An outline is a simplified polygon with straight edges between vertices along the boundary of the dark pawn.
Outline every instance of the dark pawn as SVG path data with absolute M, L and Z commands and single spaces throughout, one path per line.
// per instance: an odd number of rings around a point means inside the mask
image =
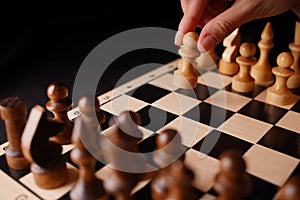
M 194 176 L 191 171 L 185 168 L 183 163 L 184 161 L 184 153 L 185 151 L 181 143 L 181 138 L 177 131 L 170 129 L 165 130 L 157 136 L 156 141 L 157 148 L 153 154 L 153 160 L 160 170 L 157 175 L 153 180 L 151 184 L 151 191 L 153 200 L 162 200 L 170 198 L 172 199 L 176 197 L 176 198 L 180 195 L 181 191 L 177 190 L 179 186 L 177 180 L 180 177 L 171 177 L 176 173 L 172 173 L 179 169 L 174 166 L 182 166 L 183 173 L 188 172 L 183 176 L 188 180 Z M 189 183 L 185 183 L 187 188 L 191 187 Z M 169 193 L 173 190 L 172 194 Z M 178 174 L 179 176 L 184 174 Z
M 246 164 L 242 157 L 240 152 L 235 150 L 229 150 L 221 154 L 220 159 L 220 172 L 217 174 L 215 182 L 214 189 L 219 195 L 218 200 L 239 200 L 249 195 L 251 188 L 251 181 L 249 176 L 246 172 Z
M 169 187 L 170 187 L 168 196 L 167 200 L 196 200 L 197 198 L 194 188 L 192 187 L 192 183 L 194 179 L 195 176 L 193 172 L 184 165 L 184 159 L 180 159 L 171 164 L 169 168 L 169 172 L 170 177 L 172 180 Z
M 93 100 L 87 97 L 81 97 L 78 104 L 81 114 L 76 120 L 72 137 L 72 142 L 75 146 L 71 153 L 71 158 L 74 163 L 78 165 L 79 169 L 79 178 L 76 184 L 70 193 L 70 198 L 73 200 L 108 200 L 108 195 L 106 195 L 103 186 L 102 180 L 97 179 L 95 175 L 95 170 L 96 160 L 90 153 L 85 146 L 88 146 L 89 150 L 95 150 L 97 149 L 89 149 L 98 143 L 97 140 L 99 134 L 98 129 L 99 124 L 95 114 L 94 106 L 92 104 Z M 84 140 L 84 142 L 81 141 Z
M 275 195 L 274 200 L 299 200 L 300 196 L 300 176 L 294 175 L 291 177 L 290 177 L 280 190 L 279 190 L 277 194 Z
M 139 182 L 144 179 L 146 166 L 147 162 L 145 156 L 141 154 L 138 154 L 138 143 L 142 138 L 142 132 L 138 128 L 137 124 L 141 123 L 140 122 L 140 116 L 136 113 L 129 111 L 123 111 L 119 116 L 115 118 L 115 124 L 107 131 L 106 136 L 107 136 L 106 140 L 102 140 L 101 147 L 103 150 L 103 155 L 107 163 L 109 163 L 110 168 L 110 172 L 109 179 L 104 179 L 104 187 L 107 192 L 117 200 L 127 200 L 134 199 L 134 196 L 132 195 L 132 191 Z
M 70 98 L 68 98 L 68 91 L 67 87 L 63 84 L 58 82 L 54 82 L 50 84 L 49 85 L 47 89 L 47 95 L 50 100 L 46 103 L 46 107 L 48 111 L 49 111 L 54 114 L 54 119 L 60 122 L 63 122 L 65 125 L 62 131 L 51 139 L 52 140 L 59 144 L 70 144 L 71 142 L 71 137 L 72 133 L 73 125 L 72 121 L 70 121 L 67 115 L 67 112 L 71 109 L 72 105 L 72 102 Z
M 31 164 L 24 158 L 21 147 L 21 139 L 24 128 L 26 124 L 27 110 L 24 100 L 18 97 L 10 97 L 1 101 L 0 106 L 1 117 L 4 121 L 6 130 L 7 137 L 9 144 L 6 150 L 6 158 L 8 165 L 11 169 L 19 170 L 28 169 Z

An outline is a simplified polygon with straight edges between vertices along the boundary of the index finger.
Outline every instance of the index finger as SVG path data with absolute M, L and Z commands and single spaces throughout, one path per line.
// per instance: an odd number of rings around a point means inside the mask
M 183 18 L 182 18 L 178 28 L 178 32 L 175 44 L 180 45 L 182 42 L 183 35 L 187 33 L 187 32 L 194 31 L 196 28 L 199 21 L 203 14 L 205 8 L 208 2 L 208 0 L 190 0 L 186 5 L 184 14 Z M 185 0 L 181 1 L 183 2 Z
M 188 3 L 190 0 L 180 0 L 183 13 L 187 12 L 186 11 L 186 10 Z

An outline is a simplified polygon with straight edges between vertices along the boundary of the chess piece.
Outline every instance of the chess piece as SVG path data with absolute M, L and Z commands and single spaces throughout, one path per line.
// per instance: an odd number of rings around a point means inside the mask
M 54 115 L 54 119 L 57 121 L 63 122 L 65 125 L 62 131 L 50 139 L 59 144 L 70 144 L 71 142 L 71 138 L 73 127 L 73 123 L 69 119 L 67 115 L 67 112 L 71 109 L 72 105 L 72 101 L 68 97 L 68 90 L 66 86 L 64 84 L 56 82 L 52 82 L 48 87 L 47 90 L 47 96 L 48 96 L 50 100 L 46 103 L 46 107 L 48 111 L 52 112 Z
M 210 70 L 216 67 L 216 63 L 218 62 L 218 57 L 216 53 L 214 48 L 206 52 L 200 54 L 200 56 L 195 59 L 195 66 L 198 71 L 203 70 Z
M 36 105 L 31 109 L 21 140 L 21 145 L 23 153 L 25 157 L 31 164 L 30 168 L 37 186 L 44 189 L 50 189 L 59 187 L 67 181 L 68 177 L 68 172 L 66 166 L 66 162 L 62 154 L 62 146 L 48 139 L 53 136 L 62 130 L 64 125 L 63 123 L 47 118 L 45 109 L 38 105 Z
M 96 116 L 98 120 L 98 122 L 100 126 L 104 124 L 106 120 L 106 117 L 102 111 L 101 112 L 100 105 L 100 100 L 97 98 L 95 98 L 95 108 Z
M 299 65 L 300 47 L 300 21 L 296 21 L 295 26 L 295 31 L 294 42 L 289 44 L 289 48 L 293 56 L 294 60 L 293 65 L 290 67 L 294 70 L 295 74 L 290 77 L 287 82 L 287 85 L 289 89 L 296 89 L 300 87 L 300 70 Z
M 300 177 L 296 175 L 292 175 L 283 186 L 279 190 L 276 194 L 273 200 L 298 200 L 300 196 Z
M 226 47 L 219 62 L 219 73 L 227 75 L 232 76 L 238 73 L 239 69 L 239 65 L 235 62 L 235 60 L 238 54 L 241 41 L 241 36 L 239 28 L 237 28 L 227 37 L 223 40 L 223 46 L 225 46 Z
M 246 197 L 250 194 L 251 186 L 251 180 L 249 176 L 246 172 L 246 164 L 241 155 L 241 153 L 235 150 L 228 150 L 220 155 L 220 170 L 215 179 L 214 189 L 219 195 L 218 200 L 239 200 Z
M 146 159 L 143 155 L 138 153 L 138 143 L 142 137 L 142 133 L 137 126 L 140 122 L 140 116 L 136 113 L 129 111 L 123 111 L 115 120 L 115 124 L 106 132 L 107 140 L 102 140 L 101 146 L 103 150 L 103 156 L 108 164 L 110 168 L 110 172 L 109 179 L 105 179 L 103 183 L 106 192 L 117 200 L 128 200 L 133 199 L 132 191 L 139 181 L 143 180 L 144 176 L 144 172 L 146 168 Z
M 6 150 L 6 158 L 8 166 L 12 169 L 21 170 L 29 168 L 30 164 L 24 157 L 22 152 L 21 145 L 21 139 L 24 128 L 26 124 L 26 120 L 27 110 L 24 100 L 18 97 L 10 97 L 5 99 L 0 102 L 0 107 L 1 117 L 4 121 L 6 130 L 7 137 L 9 144 Z
M 194 63 L 196 58 L 200 55 L 200 53 L 197 48 L 197 44 L 198 34 L 195 32 L 189 32 L 184 36 L 183 40 L 183 44 L 179 50 L 179 53 L 182 58 L 177 70 L 174 72 L 174 76 L 173 83 L 180 88 L 189 89 L 195 88 L 197 86 L 197 82 L 199 74 L 198 73 L 195 68 L 193 64 Z
M 115 123 L 113 126 L 112 131 L 110 131 L 107 134 L 109 140 L 119 147 L 125 150 L 133 152 L 138 152 L 138 143 L 142 138 L 142 134 L 140 130 L 138 129 L 137 125 L 142 123 L 141 122 L 140 115 L 131 111 L 124 111 L 118 115 L 115 119 Z
M 168 173 L 170 177 L 171 181 L 170 181 L 168 197 L 165 199 L 172 200 L 196 200 L 197 196 L 193 187 L 192 186 L 192 182 L 194 179 L 194 174 L 191 170 L 186 167 L 184 163 L 184 159 L 179 159 L 172 163 L 168 169 L 169 169 Z
M 256 63 L 256 59 L 252 56 L 254 55 L 256 50 L 255 45 L 251 43 L 245 42 L 240 47 L 240 52 L 241 56 L 237 57 L 236 61 L 239 65 L 240 69 L 238 73 L 233 77 L 232 84 L 232 89 L 238 92 L 245 93 L 253 91 L 255 82 L 253 78 L 250 75 L 251 66 Z
M 284 105 L 288 105 L 294 101 L 293 95 L 291 91 L 289 90 L 287 86 L 287 82 L 288 78 L 294 74 L 294 72 L 290 67 L 293 63 L 293 56 L 288 52 L 283 52 L 277 57 L 277 61 L 278 67 L 274 67 L 271 72 L 276 76 L 276 80 L 274 84 L 270 87 L 267 90 L 267 94 L 266 99 L 272 103 L 283 106 Z
M 171 189 L 170 187 L 174 181 L 171 177 L 169 170 L 170 164 L 179 160 L 184 161 L 184 149 L 181 143 L 181 138 L 179 134 L 175 130 L 171 129 L 166 129 L 156 137 L 156 147 L 157 145 L 156 151 L 153 152 L 153 159 L 154 163 L 158 166 L 160 170 L 157 176 L 153 180 L 151 184 L 151 192 L 153 200 L 161 200 L 166 199 L 170 194 Z
M 267 23 L 261 35 L 261 39 L 258 44 L 258 46 L 260 50 L 260 56 L 257 62 L 251 69 L 251 76 L 255 79 L 255 83 L 259 85 L 266 86 L 266 87 L 270 85 L 274 82 L 274 78 L 272 72 L 272 67 L 269 61 L 269 53 L 274 46 L 273 41 L 272 43 L 273 35 L 274 37 L 272 27 L 270 22 L 267 22 Z
M 77 118 L 76 117 L 74 129 L 72 136 L 72 142 L 75 146 L 70 155 L 72 160 L 79 168 L 79 178 L 76 184 L 70 193 L 70 198 L 73 200 L 90 200 L 92 199 L 107 200 L 109 199 L 104 190 L 102 180 L 96 178 L 95 173 L 95 168 L 96 160 L 90 153 L 86 147 L 87 145 L 89 149 L 96 144 L 98 144 L 97 140 L 97 136 L 100 136 L 98 126 L 99 126 L 98 119 L 94 115 L 94 107 L 91 102 L 93 101 L 89 97 L 85 96 L 80 98 L 78 105 L 82 115 Z M 82 140 L 86 141 L 83 144 Z

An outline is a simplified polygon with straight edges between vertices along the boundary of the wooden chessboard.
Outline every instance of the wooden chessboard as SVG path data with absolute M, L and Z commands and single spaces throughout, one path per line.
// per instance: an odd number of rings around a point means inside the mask
M 199 199 L 214 199 L 217 195 L 213 188 L 214 178 L 219 169 L 219 155 L 226 150 L 234 148 L 241 151 L 247 164 L 247 172 L 253 180 L 253 186 L 250 199 L 271 199 L 277 191 L 292 174 L 300 174 L 300 151 L 299 147 L 300 139 L 300 97 L 296 95 L 296 100 L 292 105 L 278 107 L 266 101 L 266 88 L 256 85 L 253 92 L 245 94 L 237 93 L 231 90 L 232 77 L 219 74 L 217 68 L 201 71 L 201 77 L 199 75 L 197 89 L 179 89 L 172 82 L 174 71 L 177 67 L 179 60 L 175 60 L 122 85 L 113 90 L 99 96 L 102 110 L 105 114 L 107 120 L 125 110 L 131 110 L 140 114 L 142 121 L 140 128 L 144 136 L 139 148 L 141 152 L 151 152 L 155 147 L 154 140 L 156 135 L 166 128 L 177 129 L 181 136 L 183 144 L 187 147 L 185 163 L 188 167 L 193 170 L 196 176 L 193 185 L 196 189 Z M 78 176 L 78 170 L 70 159 L 69 154 L 74 145 L 65 145 L 63 153 L 68 162 L 69 176 L 68 183 L 62 187 L 49 190 L 40 189 L 34 183 L 32 173 L 28 171 L 13 171 L 7 165 L 5 155 L 5 148 L 9 144 L 5 141 L 1 141 L 0 150 L 0 190 L 1 198 L 8 199 L 46 199 L 50 200 L 59 199 L 69 199 L 69 192 L 74 185 Z M 137 199 L 151 199 L 149 184 L 152 180 L 147 180 L 137 186 L 133 192 Z M 98 162 L 96 169 L 96 176 L 105 179 L 108 169 L 102 163 Z M 75 108 L 68 113 L 71 119 L 75 118 L 81 113 Z M 102 135 L 108 130 L 107 123 L 102 128 Z M 206 148 L 209 143 L 213 144 L 210 148 Z

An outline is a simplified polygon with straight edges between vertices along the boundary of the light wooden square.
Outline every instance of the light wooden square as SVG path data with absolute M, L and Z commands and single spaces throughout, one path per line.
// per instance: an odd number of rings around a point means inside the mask
M 1 199 L 9 200 L 10 199 L 22 199 L 39 200 L 40 198 L 33 194 L 17 182 L 2 171 L 0 169 L 0 185 L 1 185 L 0 189 Z
M 166 74 L 158 78 L 153 80 L 150 82 L 149 83 L 155 86 L 171 91 L 174 91 L 179 88 L 173 84 L 173 75 L 169 73 Z
M 111 167 L 108 165 L 106 165 L 95 173 L 96 177 L 104 181 L 110 178 L 112 173 L 114 173 L 112 167 Z M 133 194 L 140 190 L 148 184 L 151 180 L 149 178 L 145 178 L 145 179 L 139 182 L 138 183 L 133 189 L 131 192 L 131 194 Z M 152 172 L 158 170 L 148 165 L 149 172 Z
M 0 156 L 4 154 L 5 154 L 5 150 L 4 149 L 8 146 L 8 142 L 6 142 L 0 145 Z
M 199 200 L 217 200 L 217 197 L 214 196 L 210 194 L 206 194 L 202 196 Z
M 67 145 L 63 145 L 62 148 L 63 146 L 62 154 L 64 154 L 72 150 L 75 146 L 74 144 L 69 144 Z
M 256 100 L 272 105 L 280 107 L 285 109 L 289 109 L 293 107 L 294 104 L 298 101 L 300 97 L 295 95 L 291 98 L 293 98 L 291 101 L 292 103 L 288 105 L 284 106 L 277 105 L 271 102 L 266 99 L 267 92 L 267 88 L 266 90 L 262 91 L 260 94 L 255 97 L 255 101 Z
M 43 189 L 37 186 L 34 180 L 34 178 L 32 173 L 30 173 L 20 179 L 20 182 L 33 191 L 42 198 L 46 200 L 56 200 L 58 199 L 70 191 L 74 186 L 77 180 L 78 176 L 78 170 L 73 166 L 67 163 L 68 174 L 68 178 L 67 183 L 60 187 L 52 189 Z
M 143 140 L 144 139 L 152 135 L 153 133 L 154 135 L 154 132 L 147 129 L 143 127 L 139 126 L 138 125 L 138 129 L 142 132 L 143 136 Z
M 236 137 L 249 142 L 254 143 L 258 142 L 272 127 L 272 125 L 240 114 L 239 113 L 235 113 L 232 117 L 225 121 L 218 129 L 219 130 L 228 134 Z
M 277 123 L 276 125 L 284 128 L 295 132 L 300 133 L 300 113 L 299 113 L 292 111 L 288 111 Z
M 229 110 L 236 112 L 249 102 L 251 99 L 247 97 L 241 95 L 226 91 L 222 90 L 220 90 L 214 94 L 204 101 L 206 102 L 223 108 Z
M 147 129 L 143 127 L 139 126 L 138 125 L 138 129 L 141 131 L 143 136 L 141 137 L 144 139 L 152 135 L 153 133 L 154 135 L 154 132 Z M 110 135 L 112 128 L 113 130 L 113 126 L 110 127 L 101 132 L 101 134 L 106 135 L 104 136 L 108 136 L 109 133 Z
M 161 109 L 178 115 L 182 115 L 183 114 L 194 107 L 202 101 L 174 92 L 171 93 L 158 100 L 152 104 L 152 105 Z
M 205 73 L 198 77 L 198 83 L 209 86 L 219 89 L 225 88 L 228 85 L 232 82 L 232 78 L 228 76 L 217 73 L 215 72 L 209 71 Z
M 215 177 L 219 170 L 219 161 L 216 159 L 209 156 L 203 154 L 193 149 L 191 149 L 187 151 L 185 155 L 186 155 L 185 162 L 188 168 L 190 168 L 195 174 L 193 185 L 198 189 L 205 192 L 209 191 L 213 186 Z
M 108 112 L 118 116 L 121 112 L 128 110 L 135 112 L 148 105 L 147 103 L 137 99 L 124 94 L 100 107 L 102 108 L 101 109 Z
M 281 187 L 286 181 L 298 164 L 299 160 L 295 158 L 289 156 L 273 150 L 259 145 L 254 145 L 244 154 L 244 158 L 246 162 L 247 166 L 247 172 L 266 181 L 278 186 Z
M 113 126 L 111 126 L 109 127 L 103 131 L 101 131 L 101 135 L 102 133 L 104 136 L 108 136 L 111 132 L 111 131 L 113 128 Z
M 182 140 L 182 144 L 183 144 L 188 147 L 192 147 L 194 145 L 207 135 L 207 134 L 213 130 L 213 128 L 208 126 L 192 120 L 185 117 L 178 117 L 170 123 L 158 131 L 158 133 L 160 133 L 164 130 L 168 129 L 172 129 L 177 130 L 180 135 Z

